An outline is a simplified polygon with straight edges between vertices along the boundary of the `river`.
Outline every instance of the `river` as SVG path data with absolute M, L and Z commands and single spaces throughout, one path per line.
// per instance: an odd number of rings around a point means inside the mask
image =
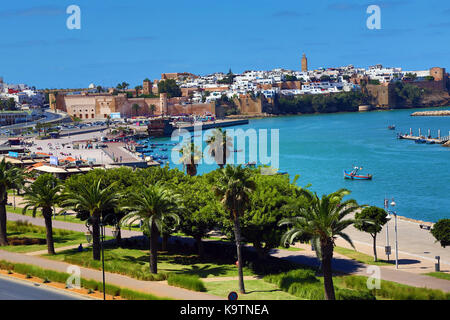
M 426 136 L 429 128 L 433 137 L 440 128 L 442 137 L 448 135 L 450 130 L 450 117 L 410 117 L 411 113 L 420 109 L 379 111 L 360 113 L 345 113 L 290 116 L 250 120 L 250 124 L 231 129 L 279 129 L 279 171 L 287 172 L 292 177 L 299 173 L 300 177 L 297 183 L 301 186 L 310 185 L 310 189 L 320 195 L 332 192 L 340 188 L 347 188 L 353 192 L 350 196 L 362 204 L 383 206 L 384 198 L 395 198 L 397 214 L 414 219 L 435 222 L 440 219 L 450 217 L 450 148 L 445 148 L 440 145 L 417 144 L 412 141 L 396 139 L 397 132 L 407 133 L 412 127 L 413 133 L 418 134 L 419 127 Z M 353 165 L 363 167 L 362 173 L 371 173 L 374 180 L 368 181 L 343 180 L 343 169 L 351 170 Z M 200 174 L 216 169 L 217 165 L 200 164 L 198 170 Z M 386 129 L 391 123 L 396 125 L 396 131 Z M 171 139 L 156 139 L 163 142 Z M 181 165 L 170 164 L 181 169 Z M 248 155 L 248 145 L 244 153 Z M 437 108 L 419 110 L 436 110 Z

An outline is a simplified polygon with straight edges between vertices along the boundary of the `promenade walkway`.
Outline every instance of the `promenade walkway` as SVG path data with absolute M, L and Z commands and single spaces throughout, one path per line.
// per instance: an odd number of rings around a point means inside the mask
M 208 294 L 170 286 L 160 281 L 144 281 L 135 279 L 122 275 L 106 272 L 105 273 L 105 277 L 106 283 L 122 287 L 155 295 L 159 297 L 165 297 L 180 300 L 224 300 L 224 298 L 219 297 Z M 71 265 L 67 263 L 47 259 L 39 257 L 16 253 L 0 250 L 0 259 L 6 260 L 11 262 L 29 264 L 43 268 L 60 272 L 66 272 Z M 97 281 L 102 282 L 102 271 L 81 267 L 80 266 L 81 278 L 90 279 Z
M 380 267 L 381 275 L 381 279 L 392 281 L 412 286 L 438 289 L 449 292 L 450 290 L 450 281 L 436 278 L 419 274 L 434 271 L 434 265 L 431 261 L 402 251 L 399 255 L 400 263 L 399 270 L 395 270 L 395 266 L 384 266 Z M 299 245 L 304 251 L 294 251 L 274 249 L 271 253 L 272 256 L 309 266 L 318 266 L 318 261 L 315 254 L 308 245 Z M 367 272 L 369 265 L 360 263 L 335 252 L 333 262 L 333 270 L 348 274 L 370 276 Z M 353 239 L 358 250 L 363 247 L 367 254 L 372 254 L 370 242 L 363 242 L 356 239 L 364 238 L 365 234 L 358 231 L 347 230 L 349 235 Z M 54 228 L 65 229 L 82 232 L 86 232 L 86 227 L 82 224 L 73 223 L 54 220 L 53 223 Z M 17 220 L 27 220 L 33 224 L 43 226 L 45 225 L 43 218 L 33 218 L 12 213 L 8 213 L 8 220 L 12 221 Z M 122 237 L 125 238 L 138 236 L 142 236 L 142 232 L 136 231 L 122 230 Z M 441 265 L 441 271 L 450 271 L 450 265 L 445 262 L 450 259 L 446 258 Z M 194 240 L 190 238 L 172 237 L 171 241 L 176 239 L 186 242 L 193 242 Z M 413 233 L 419 230 L 425 232 L 418 227 L 416 229 L 413 225 L 409 225 Z M 348 246 L 343 241 L 338 239 L 337 244 L 341 246 Z M 112 236 L 111 229 L 107 228 L 106 234 Z M 411 223 L 408 221 L 402 221 L 400 226 L 407 226 L 403 223 Z M 379 255 L 379 259 L 384 259 L 384 253 Z M 0 259 L 4 253 L 0 252 Z M 30 258 L 36 258 L 29 255 Z M 49 262 L 51 265 L 54 261 Z

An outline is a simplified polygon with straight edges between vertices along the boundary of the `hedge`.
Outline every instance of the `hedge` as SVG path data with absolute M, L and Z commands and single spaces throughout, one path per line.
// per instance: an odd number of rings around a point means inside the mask
M 171 274 L 168 278 L 168 284 L 170 285 L 188 289 L 190 290 L 202 292 L 206 292 L 207 291 L 205 286 L 202 280 L 197 276 L 191 275 Z

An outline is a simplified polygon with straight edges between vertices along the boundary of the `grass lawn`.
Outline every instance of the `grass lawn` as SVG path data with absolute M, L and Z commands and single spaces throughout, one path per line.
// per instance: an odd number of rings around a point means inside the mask
M 16 222 L 7 222 L 7 237 L 22 237 L 33 238 L 46 239 L 46 231 L 45 227 L 27 225 L 18 227 Z M 87 242 L 84 233 L 65 230 L 57 229 L 53 229 L 54 242 L 55 248 L 69 246 Z M 39 251 L 48 249 L 46 244 L 40 245 L 26 245 L 8 246 L 2 247 L 2 250 L 13 252 L 23 253 Z
M 200 276 L 200 278 L 237 276 L 237 269 L 235 265 L 223 263 L 210 259 L 200 259 L 197 255 L 185 254 L 178 254 L 163 252 L 158 252 L 158 273 L 164 274 L 175 273 Z M 113 247 L 107 247 L 105 250 L 105 267 L 106 271 L 118 273 L 144 280 L 164 280 L 160 278 L 154 279 L 149 270 L 149 250 L 132 249 Z M 101 262 L 92 260 L 92 253 L 90 248 L 83 252 L 79 252 L 76 250 L 69 250 L 58 253 L 53 256 L 45 256 L 49 258 L 96 269 L 101 269 Z M 249 269 L 244 267 L 244 276 L 250 276 L 255 274 Z
M 246 294 L 239 294 L 238 280 L 228 280 L 224 281 L 204 282 L 207 289 L 207 293 L 226 298 L 230 292 L 234 291 L 238 293 L 238 300 L 301 300 L 301 299 L 283 291 L 274 284 L 269 283 L 262 280 L 247 280 L 244 282 L 246 291 Z
M 448 280 L 450 281 L 450 275 L 449 273 L 439 272 L 433 272 L 429 273 L 424 274 L 430 276 L 431 276 L 436 278 Z
M 358 252 L 352 249 L 342 248 L 344 247 L 335 246 L 334 251 L 347 257 L 351 259 L 365 264 L 381 266 L 389 266 L 394 264 L 394 262 L 390 263 L 389 263 L 385 260 L 381 260 L 379 259 L 376 263 L 374 260 L 373 256 L 368 255 L 360 252 Z
M 82 221 L 76 217 L 75 213 L 74 215 L 56 215 L 54 219 L 60 221 L 83 224 L 86 222 Z M 22 214 L 22 208 L 20 207 L 16 207 L 15 210 L 13 206 L 11 206 L 7 205 L 6 208 L 7 212 L 15 213 L 18 214 Z M 24 216 L 25 217 L 27 216 L 32 217 L 32 210 L 27 210 Z M 36 213 L 36 217 L 41 217 L 41 215 L 39 211 Z

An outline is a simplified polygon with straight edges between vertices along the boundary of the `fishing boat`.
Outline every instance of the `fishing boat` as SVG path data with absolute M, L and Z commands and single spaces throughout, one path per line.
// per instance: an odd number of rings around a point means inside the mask
M 344 179 L 359 180 L 370 180 L 372 179 L 372 175 L 370 174 L 364 175 L 358 174 L 358 171 L 362 170 L 362 167 L 354 167 L 352 171 L 350 172 L 344 170 Z
M 390 130 L 395 130 L 396 126 L 394 125 L 389 125 L 388 128 Z
M 427 143 L 427 140 L 425 139 L 420 138 L 416 140 L 415 139 L 415 143 L 419 144 L 423 144 Z

